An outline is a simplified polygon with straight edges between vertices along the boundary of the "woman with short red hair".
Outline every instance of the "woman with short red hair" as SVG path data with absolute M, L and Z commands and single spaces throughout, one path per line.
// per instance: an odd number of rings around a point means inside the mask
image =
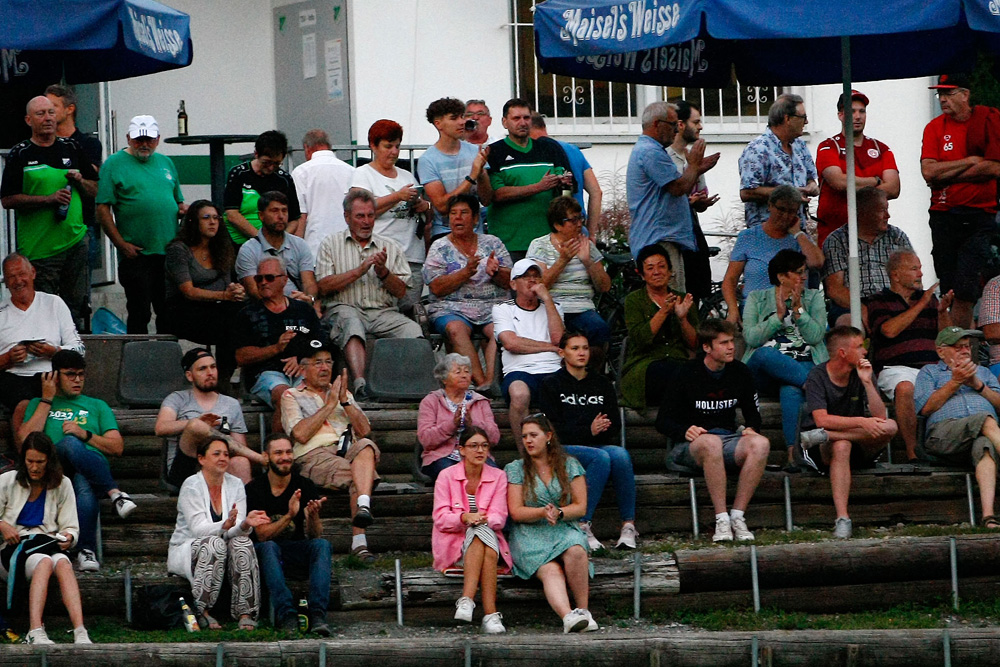
M 402 247 L 410 267 L 411 275 L 408 293 L 399 303 L 399 311 L 406 311 L 419 301 L 423 287 L 421 273 L 430 234 L 430 227 L 427 217 L 431 209 L 430 203 L 421 197 L 416 178 L 408 171 L 396 166 L 404 129 L 395 121 L 382 119 L 375 122 L 369 130 L 368 138 L 373 157 L 372 161 L 356 169 L 351 185 L 352 189 L 365 189 L 376 197 L 376 212 L 375 233 L 392 239 Z

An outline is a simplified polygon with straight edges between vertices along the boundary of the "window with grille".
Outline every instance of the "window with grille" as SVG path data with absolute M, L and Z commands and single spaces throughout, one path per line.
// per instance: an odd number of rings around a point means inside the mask
M 760 133 L 766 125 L 768 107 L 784 90 L 780 87 L 741 86 L 738 81 L 723 89 L 710 89 L 646 86 L 579 79 L 566 76 L 543 73 L 536 59 L 533 26 L 533 10 L 536 0 L 512 0 L 512 47 L 514 70 L 514 95 L 529 100 L 537 111 L 546 117 L 550 131 L 565 134 L 635 134 L 639 132 L 639 116 L 646 105 L 654 101 L 681 98 L 700 104 L 705 133 Z

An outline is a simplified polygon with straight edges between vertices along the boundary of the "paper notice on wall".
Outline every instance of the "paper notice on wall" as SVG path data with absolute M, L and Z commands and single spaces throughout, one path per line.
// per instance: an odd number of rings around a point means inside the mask
M 303 79 L 309 79 L 317 77 L 316 33 L 309 33 L 302 36 L 302 51 L 303 73 Z
M 328 100 L 342 100 L 344 97 L 344 88 L 342 54 L 342 39 L 325 41 L 325 70 L 328 95 Z

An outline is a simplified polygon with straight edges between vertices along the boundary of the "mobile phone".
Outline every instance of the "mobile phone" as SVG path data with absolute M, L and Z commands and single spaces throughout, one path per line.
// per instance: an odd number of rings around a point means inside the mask
M 17 344 L 24 346 L 28 346 L 35 343 L 40 343 L 45 342 L 45 339 L 28 339 L 26 340 L 22 340 Z
M 69 538 L 61 533 L 57 533 L 54 537 L 57 541 L 62 542 L 68 542 Z

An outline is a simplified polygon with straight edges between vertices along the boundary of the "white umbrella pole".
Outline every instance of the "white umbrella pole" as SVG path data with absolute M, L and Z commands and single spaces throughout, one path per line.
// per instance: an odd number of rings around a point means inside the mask
M 853 124 L 853 109 L 851 95 L 852 88 L 850 36 L 841 36 L 844 107 L 844 133 L 845 137 L 847 186 L 846 190 L 847 210 L 847 221 L 849 237 L 849 253 L 848 276 L 850 295 L 851 325 L 862 330 L 860 292 L 860 274 L 858 248 L 855 159 Z

